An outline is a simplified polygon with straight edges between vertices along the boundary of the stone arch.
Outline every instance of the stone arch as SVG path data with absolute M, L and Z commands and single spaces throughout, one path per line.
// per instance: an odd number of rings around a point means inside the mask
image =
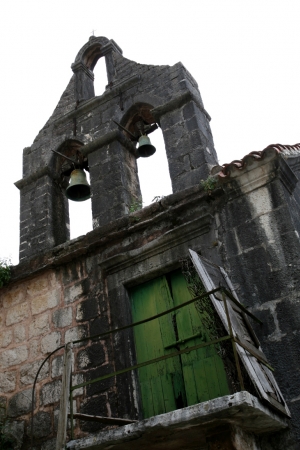
M 154 107 L 148 103 L 138 102 L 131 106 L 123 116 L 121 120 L 121 125 L 130 131 L 131 133 L 135 134 L 136 130 L 135 125 L 137 122 L 142 120 L 146 124 L 152 124 L 156 123 L 151 111 Z M 126 137 L 132 140 L 133 139 L 130 134 L 125 132 Z
M 68 138 L 63 140 L 57 145 L 52 149 L 62 154 L 71 158 L 77 155 L 76 154 L 84 144 L 81 140 Z M 62 166 L 66 163 L 66 159 L 59 155 L 53 152 L 50 164 L 52 169 L 57 173 L 59 173 Z
M 93 71 L 99 58 L 105 57 L 108 85 L 112 84 L 115 77 L 115 67 L 112 53 L 116 52 L 122 55 L 122 51 L 115 42 L 104 37 L 99 37 L 91 36 L 88 42 L 81 48 L 76 57 L 74 62 L 71 67 L 75 75 L 75 97 L 77 102 L 89 99 L 95 96 L 93 81 L 94 83 L 94 76 Z
M 138 158 L 137 162 L 138 168 L 138 179 L 141 191 L 141 196 L 145 205 L 149 204 L 155 198 L 159 198 L 160 196 L 169 195 L 172 191 L 169 167 L 165 147 L 163 132 L 159 125 L 159 129 L 150 134 L 151 144 L 156 147 L 156 153 L 149 158 Z M 137 102 L 128 109 L 121 119 L 121 125 L 132 133 L 136 135 L 139 129 L 136 126 L 139 121 L 143 121 L 147 125 L 153 125 L 157 124 L 157 121 L 152 113 L 154 107 L 150 97 L 151 96 L 145 96 L 149 103 L 141 101 Z M 160 175 L 154 184 L 151 180 L 151 174 L 158 174 Z M 130 139 L 136 143 L 130 134 L 124 131 L 124 133 L 128 139 Z
M 94 67 L 96 63 L 100 56 L 97 59 L 94 63 L 93 67 L 90 67 L 88 62 L 90 61 L 94 61 L 95 60 L 91 58 L 93 54 L 95 58 L 97 54 L 97 52 L 101 52 L 101 48 L 106 45 L 110 42 L 108 38 L 104 37 L 99 37 L 91 36 L 86 44 L 81 48 L 76 56 L 74 64 L 80 62 L 84 63 L 89 69 L 93 70 Z

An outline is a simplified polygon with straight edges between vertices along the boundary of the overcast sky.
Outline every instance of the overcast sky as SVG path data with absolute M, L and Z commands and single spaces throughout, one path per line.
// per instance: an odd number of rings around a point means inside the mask
M 299 24 L 300 2 L 291 0 L 154 0 L 147 2 L 132 0 L 123 1 L 81 0 L 9 0 L 2 2 L 0 19 L 1 51 L 1 155 L 0 196 L 1 215 L 0 228 L 0 257 L 11 255 L 14 264 L 18 264 L 19 228 L 19 192 L 13 183 L 22 177 L 22 150 L 31 144 L 52 113 L 72 74 L 70 67 L 78 51 L 87 41 L 93 30 L 96 35 L 114 39 L 122 49 L 124 56 L 140 63 L 162 65 L 173 65 L 180 60 L 197 80 L 205 107 L 212 118 L 211 124 L 215 145 L 221 163 L 241 158 L 250 151 L 261 150 L 271 143 L 294 144 L 300 141 L 299 120 L 300 90 L 300 29 Z M 157 175 L 155 167 L 162 164 L 153 158 L 152 167 L 146 159 L 148 179 L 142 174 L 142 189 L 146 204 L 156 195 L 166 195 L 171 191 L 165 175 Z M 91 227 L 91 216 L 84 208 L 90 208 L 88 201 L 86 205 L 73 205 L 71 227 L 73 237 L 87 232 Z M 96 69 L 96 79 L 100 80 L 97 90 L 101 95 L 101 72 L 105 70 L 100 63 Z M 159 140 L 155 140 L 158 159 L 164 150 Z M 158 177 L 163 182 L 160 186 L 157 181 Z

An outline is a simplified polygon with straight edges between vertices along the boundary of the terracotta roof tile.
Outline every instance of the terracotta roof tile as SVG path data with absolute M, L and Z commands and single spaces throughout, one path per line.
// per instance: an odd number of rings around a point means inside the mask
M 300 155 L 300 143 L 293 145 L 272 144 L 260 151 L 253 151 L 246 155 L 240 160 L 234 160 L 228 164 L 224 164 L 221 166 L 217 166 L 212 169 L 212 173 L 219 176 L 220 181 L 229 178 L 232 172 L 242 170 L 250 163 L 254 160 L 264 160 L 265 156 L 271 153 L 280 153 L 290 157 L 293 156 Z

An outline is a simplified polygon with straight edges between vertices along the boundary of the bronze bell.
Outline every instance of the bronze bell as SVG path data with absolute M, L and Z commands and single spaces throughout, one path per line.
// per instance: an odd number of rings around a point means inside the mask
M 141 157 L 147 157 L 151 156 L 156 152 L 156 148 L 152 145 L 151 146 L 151 142 L 148 136 L 146 135 L 142 135 L 139 139 L 139 143 L 138 152 Z
M 79 202 L 84 201 L 90 198 L 90 186 L 86 178 L 86 175 L 84 171 L 80 169 L 76 169 L 71 172 L 69 185 L 66 190 L 66 195 L 68 199 Z

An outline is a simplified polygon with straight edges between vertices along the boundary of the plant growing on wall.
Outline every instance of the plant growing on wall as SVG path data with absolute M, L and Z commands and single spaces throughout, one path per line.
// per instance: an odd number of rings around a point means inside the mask
M 131 204 L 129 208 L 129 213 L 132 213 L 141 209 L 142 209 L 143 205 L 143 202 L 141 198 L 134 200 Z
M 217 185 L 217 179 L 212 176 L 208 176 L 208 178 L 204 180 L 201 180 L 201 184 L 204 189 L 204 191 L 208 192 L 210 195 L 211 191 L 215 189 Z
M 2 287 L 9 282 L 11 275 L 11 269 L 10 271 L 11 262 L 9 258 L 0 258 L 0 288 Z

